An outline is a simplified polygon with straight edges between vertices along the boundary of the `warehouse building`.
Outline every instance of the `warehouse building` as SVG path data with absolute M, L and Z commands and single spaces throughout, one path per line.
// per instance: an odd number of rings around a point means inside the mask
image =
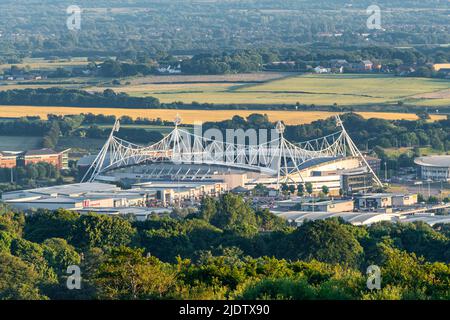
M 367 194 L 356 197 L 356 207 L 359 209 L 373 209 L 386 208 L 399 207 L 410 206 L 414 205 L 418 203 L 418 194 L 402 194 L 382 193 L 379 194 Z
M 377 213 L 368 212 L 363 213 L 359 212 L 339 212 L 335 213 L 325 212 L 311 212 L 297 211 L 281 212 L 271 211 L 276 215 L 297 226 L 301 225 L 307 221 L 323 220 L 333 218 L 339 218 L 350 224 L 358 226 L 369 225 L 385 221 L 396 223 L 409 223 L 419 221 L 426 223 L 432 226 L 436 224 L 445 224 L 450 223 L 450 216 L 446 215 L 436 215 L 431 213 L 414 215 L 403 215 L 396 213 Z
M 43 209 L 54 210 L 60 208 L 72 210 L 90 210 L 96 211 L 99 209 L 115 209 L 111 211 L 117 211 L 117 208 L 143 208 L 155 205 L 168 206 L 190 204 L 196 201 L 200 201 L 204 196 L 216 196 L 228 190 L 226 184 L 218 182 L 214 183 L 208 182 L 198 183 L 152 182 L 148 182 L 144 184 L 136 184 L 130 189 L 124 190 L 112 184 L 95 182 L 65 185 L 8 192 L 2 193 L 2 201 L 18 209 L 24 210 Z
M 301 210 L 309 212 L 309 211 L 318 212 L 350 212 L 354 210 L 354 202 L 351 198 L 350 200 L 332 200 L 312 202 L 303 202 L 301 205 Z

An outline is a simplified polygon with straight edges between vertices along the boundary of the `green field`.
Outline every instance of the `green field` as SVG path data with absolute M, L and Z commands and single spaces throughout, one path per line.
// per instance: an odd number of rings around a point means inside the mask
M 4 82 L 0 90 L 14 89 L 59 87 L 101 92 L 108 88 L 118 92 L 124 92 L 132 96 L 154 96 L 164 103 L 179 101 L 186 103 L 196 102 L 203 103 L 212 103 L 222 105 L 232 104 L 253 105 L 278 105 L 299 103 L 305 105 L 330 106 L 336 103 L 339 106 L 359 106 L 364 111 L 369 111 L 370 107 L 376 107 L 376 111 L 384 111 L 384 107 L 389 107 L 390 111 L 396 111 L 397 103 L 402 102 L 406 105 L 437 108 L 450 106 L 450 81 L 446 79 L 439 79 L 404 77 L 397 77 L 390 75 L 364 74 L 322 75 L 301 75 L 295 74 L 262 72 L 251 74 L 236 74 L 213 76 L 193 76 L 183 75 L 135 77 L 120 79 L 122 85 L 111 86 L 111 79 L 99 78 L 48 79 L 43 82 Z
M 20 151 L 34 149 L 42 147 L 42 137 L 16 136 L 0 136 L 0 151 Z
M 227 104 L 292 104 L 298 102 L 302 104 L 329 105 L 336 103 L 341 106 L 348 105 L 391 105 L 396 104 L 400 101 L 415 105 L 433 106 L 449 106 L 450 96 L 438 94 L 438 98 L 423 98 L 419 95 L 435 93 L 450 89 L 450 80 L 419 78 L 398 77 L 387 75 L 300 75 L 259 83 L 204 83 L 200 82 L 194 83 L 165 83 L 133 84 L 110 88 L 118 92 L 125 92 L 134 96 L 154 96 L 165 102 L 181 101 L 188 103 L 194 101 L 204 103 Z M 103 87 L 91 87 L 92 90 L 103 90 Z
M 73 57 L 75 58 L 65 59 L 48 60 L 41 58 L 25 58 L 21 63 L 7 64 L 0 64 L 0 70 L 2 71 L 9 68 L 14 65 L 20 68 L 26 68 L 42 70 L 54 70 L 61 67 L 65 68 L 69 68 L 86 65 L 89 63 L 87 57 Z

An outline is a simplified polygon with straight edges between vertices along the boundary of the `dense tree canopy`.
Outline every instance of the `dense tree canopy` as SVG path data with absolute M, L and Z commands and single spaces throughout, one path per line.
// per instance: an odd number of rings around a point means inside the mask
M 238 196 L 229 194 L 218 200 L 205 198 L 199 211 L 183 217 L 177 215 L 153 217 L 145 221 L 135 221 L 125 218 L 91 214 L 81 215 L 65 210 L 51 211 L 41 210 L 29 216 L 2 208 L 0 212 L 0 297 L 7 299 L 90 299 L 94 298 L 111 299 L 317 299 L 448 299 L 450 278 L 450 241 L 447 225 L 438 225 L 434 227 L 421 223 L 395 224 L 384 222 L 367 227 L 350 225 L 336 219 L 307 222 L 297 228 L 291 227 L 266 210 L 255 210 Z M 379 265 L 382 273 L 382 290 L 369 291 L 366 286 L 366 268 L 373 264 Z M 68 278 L 67 267 L 78 265 L 83 273 L 81 290 L 67 290 L 66 283 Z

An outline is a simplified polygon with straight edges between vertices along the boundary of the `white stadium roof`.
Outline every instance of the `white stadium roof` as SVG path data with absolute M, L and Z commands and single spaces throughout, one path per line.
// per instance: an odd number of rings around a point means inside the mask
M 429 156 L 416 158 L 414 161 L 417 165 L 423 166 L 434 167 L 450 167 L 450 155 L 442 155 L 440 156 Z

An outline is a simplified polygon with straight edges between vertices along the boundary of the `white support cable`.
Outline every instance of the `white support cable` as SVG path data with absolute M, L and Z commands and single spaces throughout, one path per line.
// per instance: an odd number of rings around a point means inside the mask
M 347 142 L 351 151 L 352 155 L 353 156 L 358 157 L 364 162 L 367 167 L 367 168 L 372 175 L 378 186 L 383 187 L 382 183 L 365 158 L 357 147 L 356 145 L 348 134 L 339 115 L 336 115 L 337 124 L 341 126 Z

